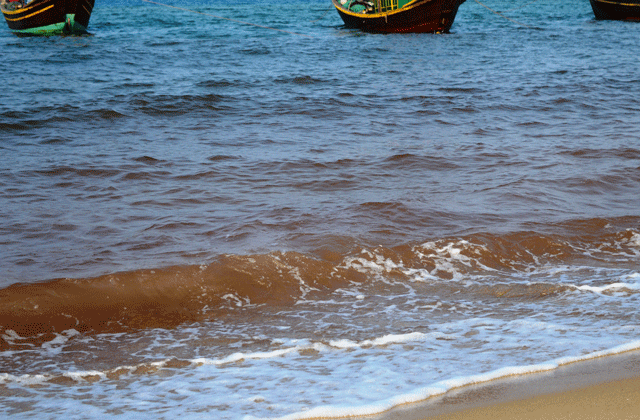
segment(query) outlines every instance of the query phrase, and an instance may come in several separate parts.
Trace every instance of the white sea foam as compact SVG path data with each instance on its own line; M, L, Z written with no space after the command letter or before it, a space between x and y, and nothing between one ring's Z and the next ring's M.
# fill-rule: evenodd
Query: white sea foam
M640 233L636 233L634 232L632 236L629 240L629 243L630 245L640 247Z
M370 252L364 250L361 252L366 254L371 258L375 257L375 261L370 260L362 257L350 257L346 258L343 266L346 268L352 268L362 272L370 273L372 272L380 274L384 273L388 273L396 269L404 268L402 266L388 258L384 258L383 256L371 254Z
M240 362L244 360L255 360L276 358L306 350L312 350L321 351L326 349L326 346L320 343L312 343L314 344L296 346L265 352L260 352L244 353L238 352L221 359L200 358L192 359L191 363L198 365L198 364L205 365L221 365Z
M604 292L611 291L632 290L640 290L640 284L620 283L614 283L609 285L601 286L593 286L585 285L575 287L579 290L588 291L600 294Z
M635 272L630 274L625 275L622 279L627 281L621 282L617 282L600 286L592 285L587 285L573 286L578 290L592 292L598 294L602 294L606 292L633 291L640 290L640 273Z
M298 420L320 418L339 418L380 414L404 404L421 402L431 397L443 394L453 389L475 384L484 383L511 376L517 376L554 370L564 365L613 355L640 349L640 340L608 349L589 353L584 355L562 357L548 362L524 366L511 366L497 369L486 373L454 378L443 380L427 386L383 400L363 405L347 407L343 406L332 406L316 407L306 411L275 418L268 418L272 420ZM244 420L257 419L251 416L246 416Z
M106 372L91 370L93 371L82 371L66 372L63 376L67 377L76 381L79 382L88 378L96 378L104 379L107 377L105 373Z
M341 349L358 348L372 346L382 346L405 343L415 341L424 341L430 339L435 339L443 337L447 335L440 333L431 333L411 332L413 333L401 334L390 334L378 338L365 340L357 342L346 339L335 340L331 340L329 344L333 347Z
M62 351L64 345L68 342L70 338L81 335L79 334L81 333L74 329L63 330L60 334L56 333L55 338L43 344L42 348L50 352L58 353Z
M238 307L242 307L244 305L249 305L251 301L247 298L241 298L235 294L230 293L223 296L222 295L222 299L223 299L230 302L233 301L233 304Z
M50 379L50 375L35 374L31 374L15 375L4 373L0 373L0 384L13 383L17 383L29 386L38 385L43 383Z
M169 377L152 369L134 371L141 367L169 368L172 358L131 366L121 366L108 371L72 370L60 375L72 379L111 407L126 411L146 409L141 418L152 418L158 408L185 418L197 418L197 414L184 410L188 407L226 406L223 412L213 411L225 419L242 418L264 418L275 412L285 414L283 419L303 419L318 416L341 416L373 414L388 410L400 404L420 401L458 387L503 377L553 369L563 364L640 348L640 342L634 342L608 350L555 359L550 362L500 368L494 364L506 360L513 361L523 357L503 358L514 349L541 344L541 337L547 337L553 348L565 355L574 343L573 338L591 330L551 323L533 318L508 321L486 317L473 317L432 326L437 331L387 334L363 340L337 339L320 342L307 339L273 338L266 347L272 350L239 352L222 357L201 357L182 360L190 364L183 369L174 369ZM14 375L2 374L0 382L21 385L45 384L52 379L51 375ZM469 360L450 369L441 362L444 353L455 359L461 355ZM122 390L114 389L111 380L103 381L109 374L119 370L125 371L119 386ZM80 418L84 410L82 402L70 399L68 408ZM469 349L482 343L482 357L474 355L476 351L460 353L457 349L462 342ZM249 340L265 341L268 336L242 334ZM51 398L41 398L37 404L45 411ZM477 374L489 358L488 373ZM637 329L627 329L625 334L633 335ZM35 391L41 393L52 387L41 387ZM464 376L452 376L457 372L469 372ZM607 331L599 331L593 342ZM186 328L192 336L194 328Z
M436 266L432 269L406 267L401 261L395 261L378 254L374 251L362 250L363 257L347 257L341 267L353 269L369 275L376 275L381 281L389 282L383 275L394 271L402 273L413 281L422 282L433 280L439 280L438 273L450 273L455 280L460 280L464 278L457 265L468 267L476 266L488 271L495 271L491 268L484 266L476 260L465 255L463 251L467 250L478 255L481 250L487 250L484 246L472 244L465 240L461 240L439 245L433 242L428 242L413 248L413 252L421 259L428 259Z

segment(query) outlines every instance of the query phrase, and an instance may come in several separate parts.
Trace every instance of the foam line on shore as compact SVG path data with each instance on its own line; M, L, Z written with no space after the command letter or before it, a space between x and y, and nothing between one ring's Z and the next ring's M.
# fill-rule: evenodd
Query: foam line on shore
M550 371L569 364L591 360L603 357L611 356L640 349L640 339L619 346L578 356L568 356L533 365L504 367L490 372L465 377L453 378L437 382L426 387L419 388L413 391L384 400L365 405L354 407L345 407L333 406L317 407L304 412L295 413L281 417L260 420L302 420L325 419L335 419L351 417L361 417L381 414L399 406L421 402L433 397L444 394L454 389L461 388L466 386L484 383L512 376L519 376ZM248 416L244 420L259 420L256 417Z

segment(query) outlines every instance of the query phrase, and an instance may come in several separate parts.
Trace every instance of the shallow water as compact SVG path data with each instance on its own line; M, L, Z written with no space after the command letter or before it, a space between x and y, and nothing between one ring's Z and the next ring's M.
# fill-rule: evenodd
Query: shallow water
M151 418L270 418L375 412L465 383L513 372L552 368L568 359L638 347L638 301L640 285L640 100L635 48L640 24L595 21L588 1L482 2L512 19L507 21L471 0L461 5L450 35L376 35L345 29L329 2L188 1L167 3L200 12L195 13L137 1L97 2L90 24L91 37L20 38L1 30L3 87L0 115L0 315L3 333L0 345L0 411L13 417L74 418L117 416ZM214 15L285 30L289 33L218 19Z

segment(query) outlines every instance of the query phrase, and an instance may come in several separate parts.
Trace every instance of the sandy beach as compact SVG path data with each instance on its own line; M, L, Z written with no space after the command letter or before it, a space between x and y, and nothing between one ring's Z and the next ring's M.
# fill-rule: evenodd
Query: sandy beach
M614 381L569 391L543 395L515 401L474 408L427 418L432 419L503 419L635 419L640 418L640 378L634 378Z
M464 418L487 419L505 419L510 418L531 419L623 419L640 418L640 380L637 378L610 382L576 390L535 397L523 400L443 415L435 418L459 419Z
M640 352L635 351L614 356L596 359L564 366L554 371L509 378L462 388L417 405L407 406L389 413L381 418L388 420L426 420L489 419L493 420L512 419L640 419Z

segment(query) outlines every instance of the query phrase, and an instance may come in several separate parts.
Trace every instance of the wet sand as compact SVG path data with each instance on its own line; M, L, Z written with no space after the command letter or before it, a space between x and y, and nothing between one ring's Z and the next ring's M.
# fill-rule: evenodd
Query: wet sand
M392 411L380 418L386 420L443 420L472 419L476 420L537 419L640 419L640 352L636 351L613 356L600 358L589 361L570 364L553 371L503 379L458 389L420 404L406 406Z
M538 396L521 400L468 409L451 413L427 417L429 419L466 419L471 418L479 420L523 419L640 419L640 378L635 378L608 382L575 390L568 391Z

